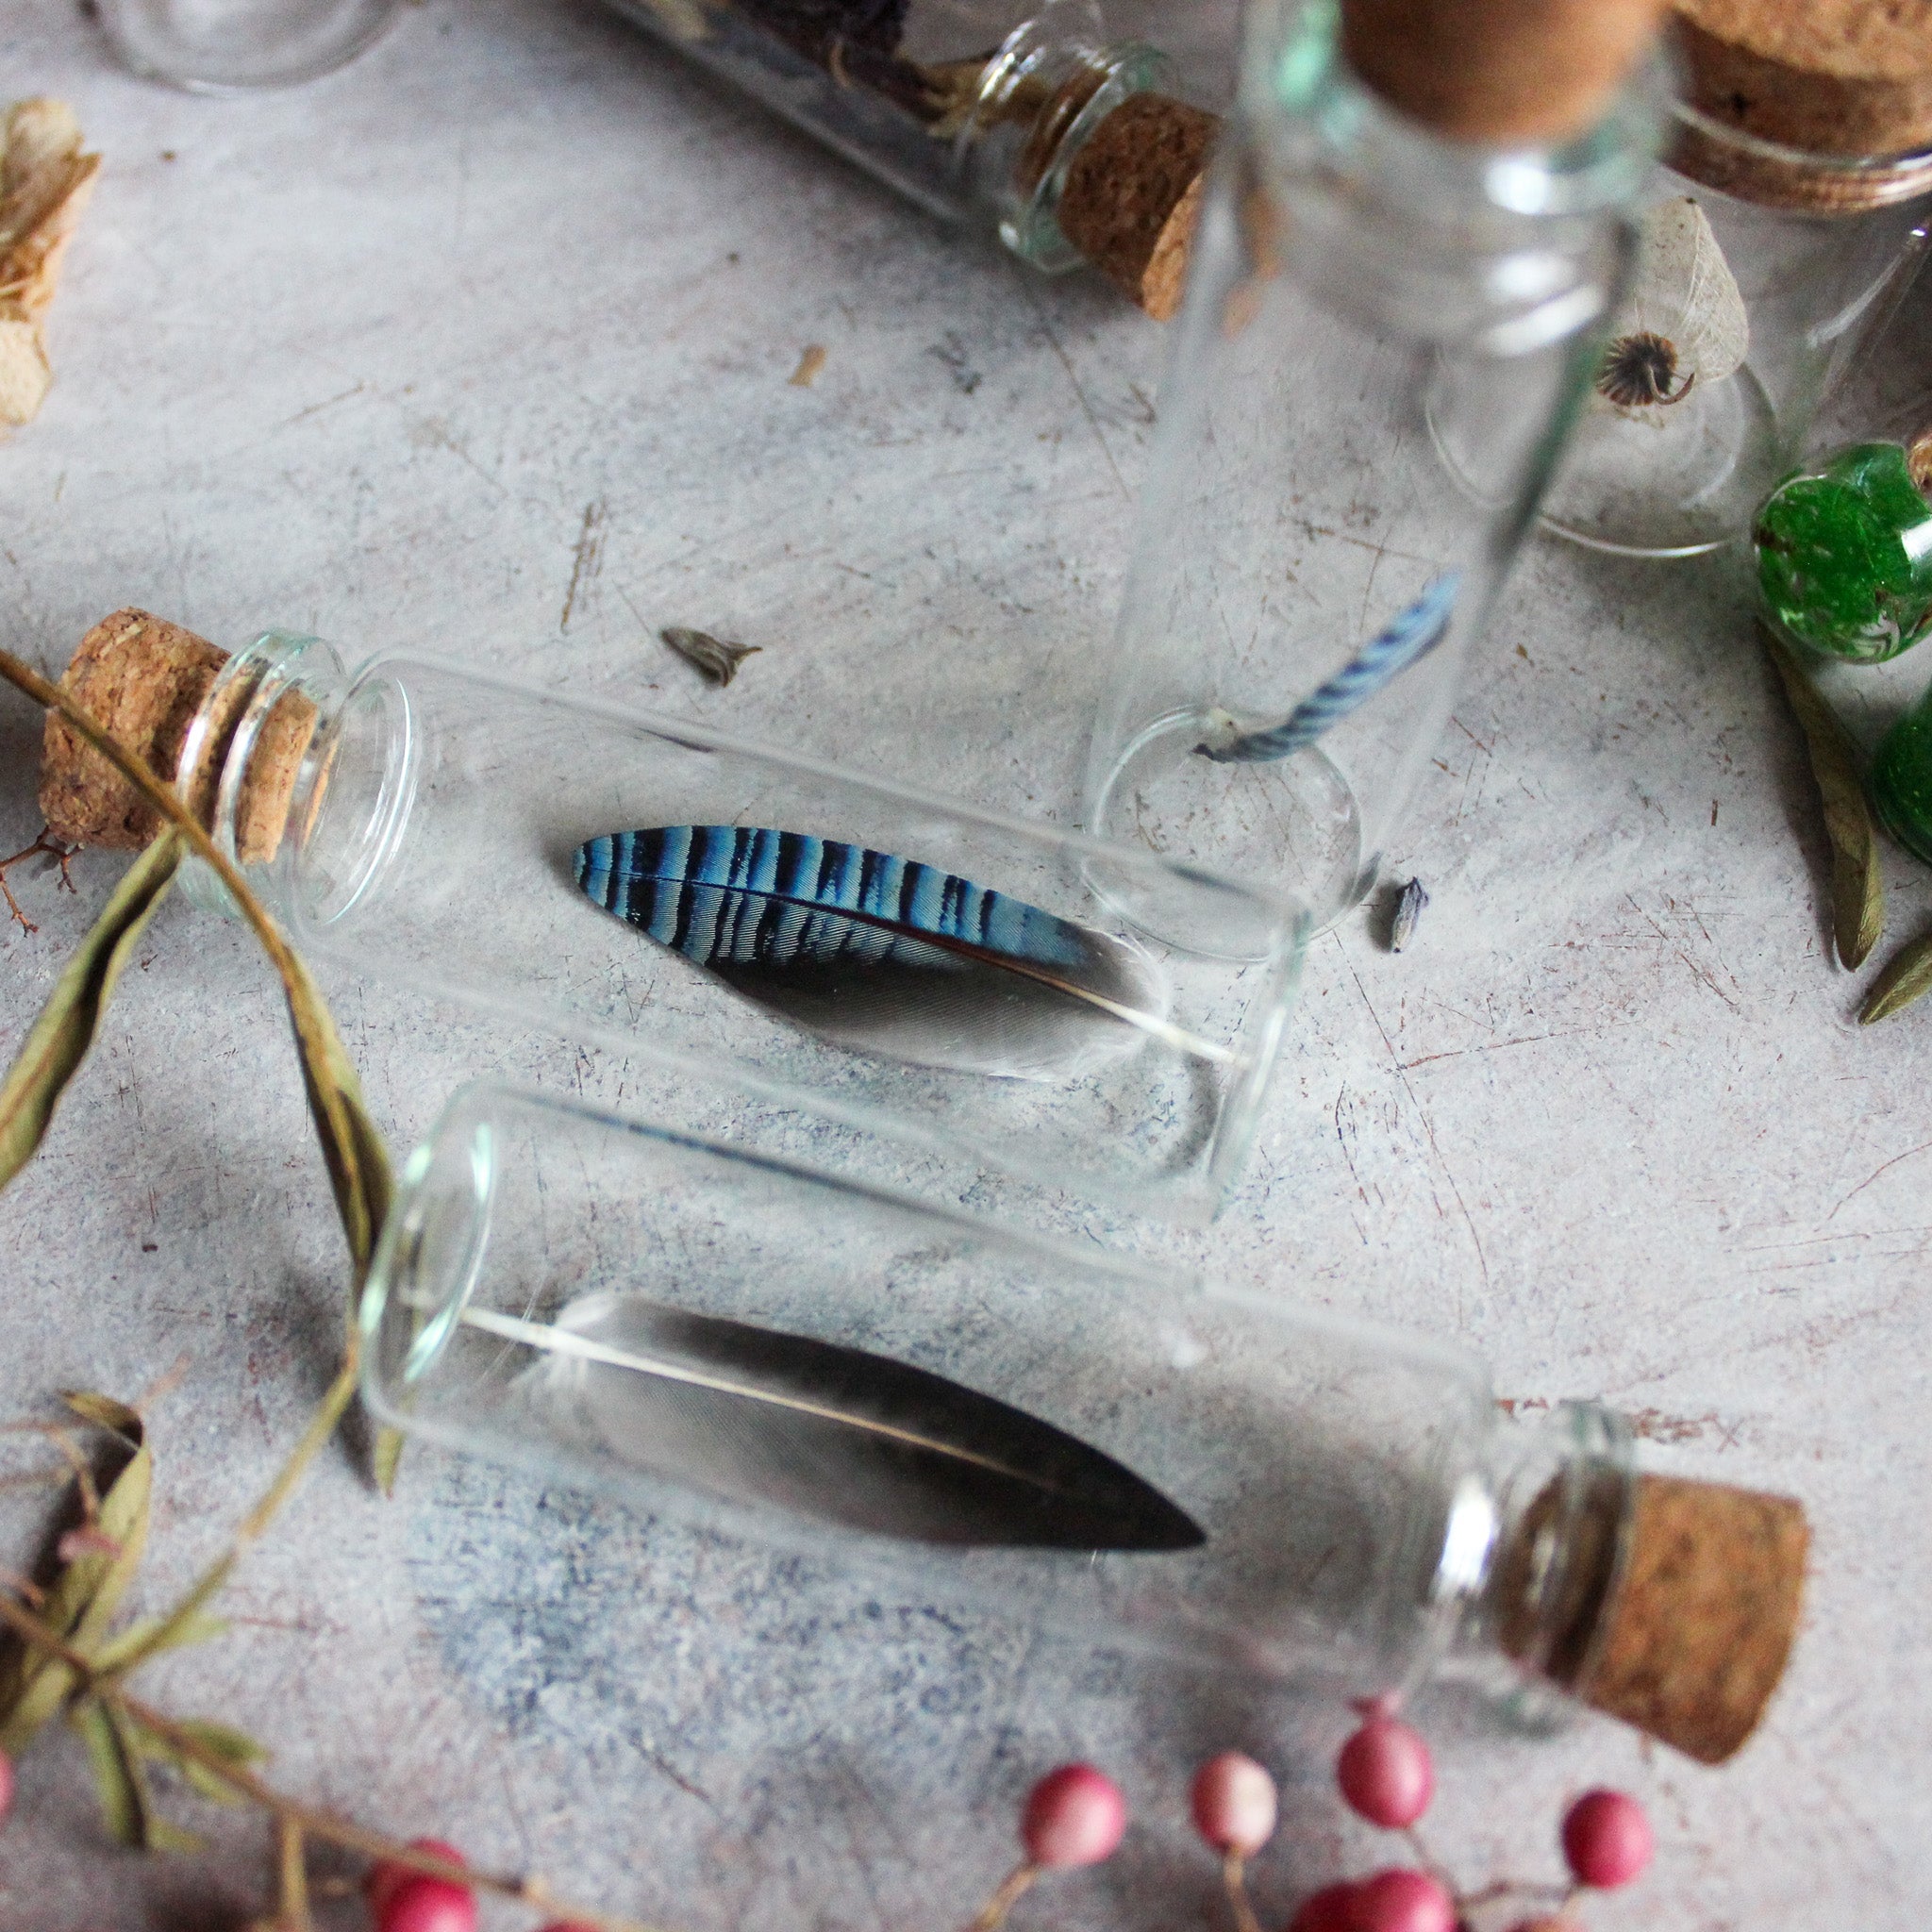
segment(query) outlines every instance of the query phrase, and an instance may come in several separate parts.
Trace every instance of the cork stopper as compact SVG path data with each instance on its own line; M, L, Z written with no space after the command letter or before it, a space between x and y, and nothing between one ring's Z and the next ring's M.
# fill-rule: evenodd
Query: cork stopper
M1169 320L1179 308L1208 157L1219 125L1214 117L1182 102L1150 92L1131 95L1107 116L1072 158L1056 212L1060 229L1080 252L1156 320Z
M1499 1561L1497 1637L1504 1650L1586 1703L1706 1763L1721 1763L1740 1748L1758 1722L1782 1674L1798 1625L1808 1532L1801 1507L1790 1499L1704 1482L1643 1474L1629 1482L1607 1467L1589 1478L1579 1494L1557 1477L1536 1496Z
M1802 1507L1791 1499L1703 1482L1645 1474L1637 1478L1622 1574L1603 1610L1597 1641L1575 1688L1582 1700L1707 1764L1722 1763L1740 1748L1757 1725L1784 1671L1799 1623L1808 1531Z
M1341 48L1354 72L1393 108L1453 140L1500 145L1551 144L1574 138L1598 122L1653 39L1662 20L1667 0L1342 0Z
M1762 140L1816 154L1836 157L1890 157L1932 148L1932 0L1674 0L1675 41L1688 71L1688 98L1703 113Z
M211 827L219 781L254 684L243 678L215 690L228 654L188 630L144 611L128 608L102 620L86 634L61 680L62 686L124 746L141 756L162 780L176 781L190 726L206 706L210 712L183 796L204 827ZM116 769L82 741L58 715L49 713L44 735L40 805L50 830L66 842L138 849L159 830L160 818ZM314 706L298 692L290 691L275 705L258 731L237 802L234 847L242 864L266 862L279 850L298 774L318 721Z

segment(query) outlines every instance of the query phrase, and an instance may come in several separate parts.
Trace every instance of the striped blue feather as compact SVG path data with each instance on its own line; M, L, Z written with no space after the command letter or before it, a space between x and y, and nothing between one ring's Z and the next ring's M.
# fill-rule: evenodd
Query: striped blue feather
M1436 578L1423 592L1338 672L1295 708L1280 724L1259 732L1246 733L1220 745L1199 744L1195 751L1216 762L1256 762L1279 760L1308 746L1437 646L1447 633L1459 582L1459 575L1452 572Z
M928 864L812 835L730 825L681 825L613 833L587 841L574 855L575 877L591 900L760 1003L841 1043L919 1062L1041 1077L1129 1050L1162 1026L1166 994L1146 954L1131 944Z

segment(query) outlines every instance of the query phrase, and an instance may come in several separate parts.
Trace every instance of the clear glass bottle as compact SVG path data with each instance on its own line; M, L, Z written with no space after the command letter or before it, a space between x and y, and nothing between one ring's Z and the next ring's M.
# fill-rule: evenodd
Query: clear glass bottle
M671 1519L817 1556L939 1599L972 1598L1097 1641L1363 1694L1405 1691L1434 1672L1464 1676L1528 1712L1577 1697L1711 1761L1741 1744L1779 1676L1795 1625L1806 1548L1803 1511L1784 1499L1636 1473L1627 1426L1592 1405L1507 1423L1478 1362L1427 1340L1035 1238L780 1161L543 1097L484 1085L461 1091L406 1168L362 1306L366 1397L378 1419L421 1437L614 1495ZM1044 1425L1109 1461L1108 1499L1075 1523L1033 1513L1008 1485L1015 1474L1074 1495L1088 1471L1028 1434ZM897 1461L908 1441L915 1455L941 1441L976 1466L954 1483L928 1462ZM893 1407L883 1392L907 1369L945 1379ZM860 1443L832 1415L871 1417L894 1441Z
M294 84L320 76L351 60L385 30L399 11L403 0L92 0L92 8L123 61L132 72L196 92L220 94Z
M1544 520L1557 532L1603 550L1657 558L1700 555L1742 536L1758 503L1798 458L1816 410L1886 322L1921 263L1932 205L1932 150L1874 158L1820 154L1753 136L1688 102L1678 102L1670 154L1647 192L1638 272L1594 378L1591 399L1548 499Z
M517 684L411 651L379 653L351 674L326 642L275 631L233 656L143 612L120 612L90 632L67 675L67 687L176 784L304 952L613 1048L708 1091L728 1073L746 1091L878 1131L1154 1212L1206 1219L1244 1157L1291 998L1307 920L1293 905L1141 855L866 778L690 723ZM686 827L760 828L821 841L812 881L861 876L852 848L916 862L902 876L866 870L864 891L892 891L894 917L924 889L943 916L960 879L1009 898L957 906L967 949L883 962L847 952L771 973L753 956L777 907L719 897L733 886L780 893L803 847L727 855L748 869L626 913L610 883L630 832ZM119 779L52 724L41 799L55 832L75 842L142 843L154 822ZM1043 929L1061 955L1003 937L1002 918L1028 908L1069 924ZM192 866L183 888L204 906L226 900L212 874ZM852 942L879 930L877 895L841 930Z
M1359 899L1449 713L1461 672L1535 510L1596 358L1597 331L1615 304L1632 255L1625 208L1650 170L1664 105L1659 70L1611 66L1607 102L1591 101L1584 133L1532 137L1439 130L1363 80L1347 41L1352 14L1316 0L1259 0L1249 11L1239 111L1221 150L1195 234L1189 289L1171 355L1113 664L1091 743L1086 822L1094 832L1293 891L1327 918ZM1599 7L1567 21L1566 32L1585 47L1617 9ZM1482 8L1470 8L1470 39L1489 32Z
M947 222L991 229L1023 260L1052 273L1091 261L1158 318L1166 318L1177 299L1198 184L1215 127L1213 117L1171 94L1171 64L1150 45L1111 34L1094 0L1053 0L1029 10L1006 0L611 0L612 5Z

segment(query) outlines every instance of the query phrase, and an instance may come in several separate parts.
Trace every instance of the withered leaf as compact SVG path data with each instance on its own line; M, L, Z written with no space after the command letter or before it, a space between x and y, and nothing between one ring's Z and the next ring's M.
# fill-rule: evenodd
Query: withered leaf
M1857 749L1831 708L1816 691L1791 648L1760 621L1758 632L1780 675L1790 708L1804 734L1824 808L1826 830L1833 851L1833 921L1836 948L1842 965L1854 970L1862 965L1884 933L1885 903L1875 828L1862 785Z
M1859 1014L1860 1024L1870 1024L1895 1014L1932 991L1932 930L1928 930L1902 948L1885 967L1871 987Z
M29 1159L42 1139L66 1087L92 1045L114 987L171 885L183 855L181 841L172 831L163 833L128 868L96 923L63 971L0 1087L0 1188L4 1188Z
M77 1702L68 1719L86 1745L106 1825L117 1842L135 1850L191 1852L202 1849L202 1840L174 1825L159 1814L142 1762L143 1756L172 1760L173 1754L165 1742L137 1725L133 1719L104 1699L89 1695Z
M105 1639L108 1626L139 1569L147 1536L152 1480L152 1457L137 1415L104 1396L69 1397L69 1406L85 1414L84 1403L115 1416L114 1430L131 1443L135 1451L102 1496L97 1527L116 1553L89 1549L63 1567L41 1607L41 1619L73 1648L92 1657ZM0 1685L0 1750L15 1757L76 1688L75 1669L58 1657L19 1648L12 1652Z
M137 1725L131 1733L137 1750L143 1756L171 1767L201 1796L225 1805L246 1805L249 1797L201 1760L179 1747L173 1739ZM222 1763L241 1768L266 1761L271 1754L250 1736L235 1727L210 1719L174 1720L174 1728Z
M659 634L665 643L698 671L710 683L722 687L732 681L742 659L762 650L760 646L749 646L719 639L704 631L674 626L662 629Z

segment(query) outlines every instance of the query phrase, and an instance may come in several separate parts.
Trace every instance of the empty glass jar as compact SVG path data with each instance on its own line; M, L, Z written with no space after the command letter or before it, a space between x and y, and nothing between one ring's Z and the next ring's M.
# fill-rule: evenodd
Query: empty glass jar
M397 14L403 0L92 0L92 8L123 60L133 72L198 92L223 93L292 84L319 76L346 62L375 40Z
M1296 893L1324 919L1358 900L1447 719L1462 670L1521 542L1594 363L1597 330L1617 301L1631 252L1624 209L1651 168L1663 101L1656 71L1622 87L1585 134L1554 142L1453 139L1384 101L1345 58L1335 9L1315 0L1262 0L1250 9L1239 114L1224 142L1196 233L1189 291L1173 345L1113 663L1091 741L1086 824L1099 833Z
M1635 1473L1628 1428L1591 1405L1507 1424L1479 1363L1426 1340L1035 1238L724 1145L495 1086L461 1092L405 1170L362 1304L366 1397L381 1422L709 1529L818 1555L938 1600L974 1598L1087 1639L1363 1695L1403 1690L1443 1670L1517 1702L1579 1697L1711 1761L1738 1748L1779 1677L1795 1625L1806 1548L1802 1511L1786 1500Z

